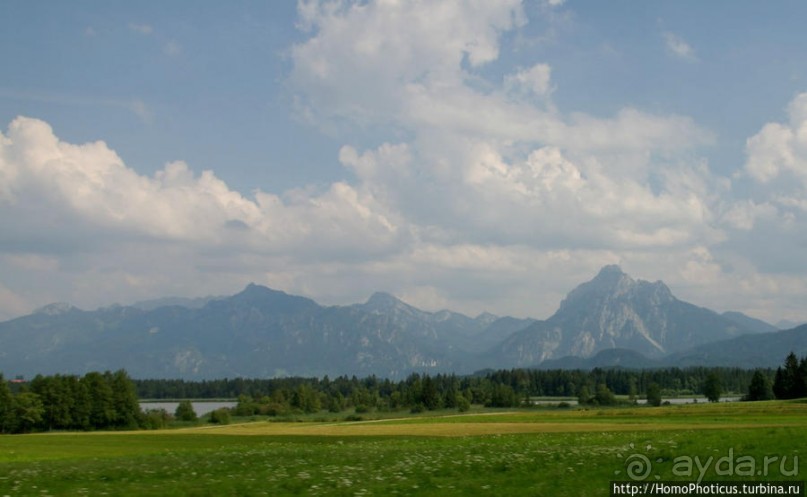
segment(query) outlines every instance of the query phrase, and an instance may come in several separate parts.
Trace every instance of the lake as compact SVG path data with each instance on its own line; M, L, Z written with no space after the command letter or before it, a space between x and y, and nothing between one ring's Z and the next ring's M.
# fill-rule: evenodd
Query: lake
M237 402L233 401L192 401L192 405L194 410L199 417L223 407L230 408L237 406ZM142 410L163 409L172 415L180 403L176 401L172 402L154 401L145 401L139 403Z

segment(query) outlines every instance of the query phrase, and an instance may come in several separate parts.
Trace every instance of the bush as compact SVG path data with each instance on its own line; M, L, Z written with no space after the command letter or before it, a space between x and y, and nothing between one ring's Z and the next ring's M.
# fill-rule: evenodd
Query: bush
M290 414L290 408L285 404L273 402L266 404L261 404L259 408L259 414L263 415L272 416L284 416Z
M165 428L168 424L168 423L174 419L165 409L149 409L144 412L143 423L144 428L149 429L158 429Z
M651 406L660 406L662 401L661 390L658 384L652 383L648 385L646 393L647 404Z
M188 422L197 420L197 415L194 409L190 400L184 400L180 402L175 411L175 418L179 420Z
M231 423L231 417L230 410L226 408L220 408L211 412L209 421L214 424L218 424L225 425Z
M467 397L463 395L458 395L456 398L457 410L460 412L466 412L470 410L471 404Z

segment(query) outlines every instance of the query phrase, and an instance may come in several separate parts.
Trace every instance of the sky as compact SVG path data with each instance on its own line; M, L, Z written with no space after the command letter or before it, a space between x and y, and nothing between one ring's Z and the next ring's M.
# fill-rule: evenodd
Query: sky
M252 282L331 304L364 302L374 291L386 291L421 309L547 318L571 289L596 275L602 265L617 264L633 278L665 282L678 298L719 311L735 310L769 321L807 321L807 34L807 3L740 1L612 2L565 0L212 2L0 1L0 319L13 319L51 302L67 302L85 310L167 296L197 297L234 294Z

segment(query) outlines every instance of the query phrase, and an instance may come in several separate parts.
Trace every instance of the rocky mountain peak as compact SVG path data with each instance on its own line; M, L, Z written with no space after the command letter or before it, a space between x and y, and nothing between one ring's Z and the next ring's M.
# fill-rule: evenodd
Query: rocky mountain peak
M580 285L570 292L560 305L559 312L565 311L580 305L584 305L589 306L592 300L598 300L609 299L629 292L635 288L637 284L632 278L622 271L618 265L608 265L603 267L593 279Z
M252 283L250 283L243 291L229 298L220 300L215 300L208 303L208 307L211 303L214 307L233 305L239 307L249 307L258 308L264 311L282 313L312 311L316 310L320 307L316 302L307 298L288 294L282 291L276 290L263 286Z
M56 316L68 313L76 309L76 308L71 305L67 303L61 302L56 303L52 303L39 308L34 311L34 314L42 314L52 316Z
M397 309L410 308L407 304L390 294L385 292L374 292L372 295L362 307L367 311L374 312L384 312Z
M647 294L648 298L659 304L664 302L668 302L675 299L675 298L668 286L660 280L652 283L644 281L639 281L638 290Z
M544 360L566 356L589 357L603 350L618 348L630 349L650 357L659 357L668 353L748 332L748 329L714 312L676 299L668 287L661 281L651 282L633 279L615 265L605 267L591 280L578 286L567 295L557 312L546 321L536 323L509 338L500 348L505 356L515 357L520 364L535 364Z

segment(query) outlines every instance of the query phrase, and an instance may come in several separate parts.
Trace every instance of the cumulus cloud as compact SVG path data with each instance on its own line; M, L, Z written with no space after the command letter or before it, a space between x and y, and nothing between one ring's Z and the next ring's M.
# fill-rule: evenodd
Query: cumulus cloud
M492 247L512 258L511 247L519 247L537 260L554 251L585 252L592 262L620 261L690 288L733 288L756 274L744 254L727 264L728 232L751 230L756 220L770 216L770 201L730 201L731 179L716 177L696 154L699 147L713 143L715 136L684 115L656 115L628 106L607 117L581 113L565 114L552 103L552 68L542 61L513 69L499 81L484 81L483 66L498 59L502 33L519 30L526 21L520 5L513 3L486 4L484 13L467 4L440 4L440 10L382 1L367 4L306 2L301 5L302 23L310 36L292 49L292 83L310 116L356 123L399 126L412 137L408 142L364 150L347 144L340 153L340 161L355 173L357 180L412 224L417 248L429 245L431 254L442 248L472 247L484 264L507 268L506 256L493 261L482 256ZM691 62L698 59L691 44L669 31L662 36L671 55ZM765 141L767 153L784 157L768 174L794 164L777 144L787 140L778 129ZM452 19L449 29L433 30L443 17ZM422 295L432 294L435 286L421 281ZM725 275L729 267L741 268L730 278ZM428 18L417 14L425 10L437 12ZM455 254L444 262L463 260Z
M528 69L520 69L516 72L505 76L504 81L504 88L510 92L532 94L538 96L546 96L550 91L550 81L551 69L548 64L539 63Z
M760 243L736 244L761 234L792 248L795 229L804 227L805 148L801 139L807 114L807 97L798 96L789 107L790 122L769 124L748 141L744 179L761 189L754 198L728 200L733 180L715 176L697 152L714 141L713 135L686 116L654 114L628 105L609 116L565 112L553 104L552 66L539 60L505 70L495 79L486 79L485 67L499 60L504 33L516 32L528 22L519 2L299 2L299 26L306 38L290 50L292 68L288 80L301 114L316 124L395 130L386 142L344 143L335 159L346 169L346 179L321 187L302 187L281 193L234 191L212 171L194 172L192 165L176 160L149 177L133 170L103 142L73 144L62 140L44 121L19 117L0 136L0 266L13 280L50 288L54 300L94 303L169 295L232 293L251 280L332 303L355 302L382 288L425 308L448 307L473 314L485 310L544 318L555 309L563 294L607 264L618 263L636 277L667 280L679 296L707 304L752 299L755 283L772 299L787 291L804 292L797 276L761 272L755 263ZM15 307L44 304L19 297Z
M427 234L453 240L491 241L556 246L566 243L583 243L612 248L622 245L663 246L684 243L699 236L717 237L710 225L710 200L700 191L678 191L671 176L661 178L670 183L654 189L648 178L655 175L650 155L694 148L711 141L711 135L686 117L653 115L628 107L611 117L597 117L584 114L562 115L551 104L551 66L540 62L513 70L500 81L500 88L485 92L472 84L478 67L498 59L500 35L524 25L524 14L519 3L454 4L438 3L427 9L423 5L377 2L367 4L306 2L300 6L304 25L313 35L292 50L294 68L291 78L300 97L328 115L361 123L393 123L414 135L412 142L359 152L352 146L343 147L339 158L363 184L417 226L428 226ZM697 166L686 170L709 183L710 172ZM552 214L563 211L565 219Z
M671 32L665 32L663 35L667 50L670 54L677 58L688 61L696 61L697 59L695 52L691 45L678 35Z
M745 167L746 172L755 180L761 183L767 183L778 177L787 176L790 180L795 180L803 186L807 186L807 93L803 93L796 96L790 103L787 110L790 122L784 123L768 123L755 135L747 140L746 149L748 157Z
M449 2L431 2L427 5L409 2L373 2L362 4L347 2L301 2L299 10L302 26L312 32L312 37L292 49L294 64L291 80L304 98L304 106L318 118L347 117L363 122L400 118L412 85L432 88L455 87L464 76L462 66L478 67L496 59L499 51L499 33L526 22L519 1L509 0L500 2L461 3Z
M326 237L333 246L359 253L381 249L398 238L397 228L375 203L370 193L360 191L345 183L335 183L325 192L291 191L283 197L258 191L252 199L232 190L211 171L196 174L183 162L169 163L152 177L143 176L126 166L121 158L102 142L75 145L60 140L46 122L20 117L12 122L6 135L0 134L0 200L5 207L0 218L8 229L12 227L18 240L37 238L43 231L60 230L61 220L70 220L72 229L118 234L123 237L149 238L158 241L194 243L212 247L241 242L252 248L271 251L299 250ZM26 214L25 223L18 222L20 213ZM91 245L97 242L89 238L85 243Z

